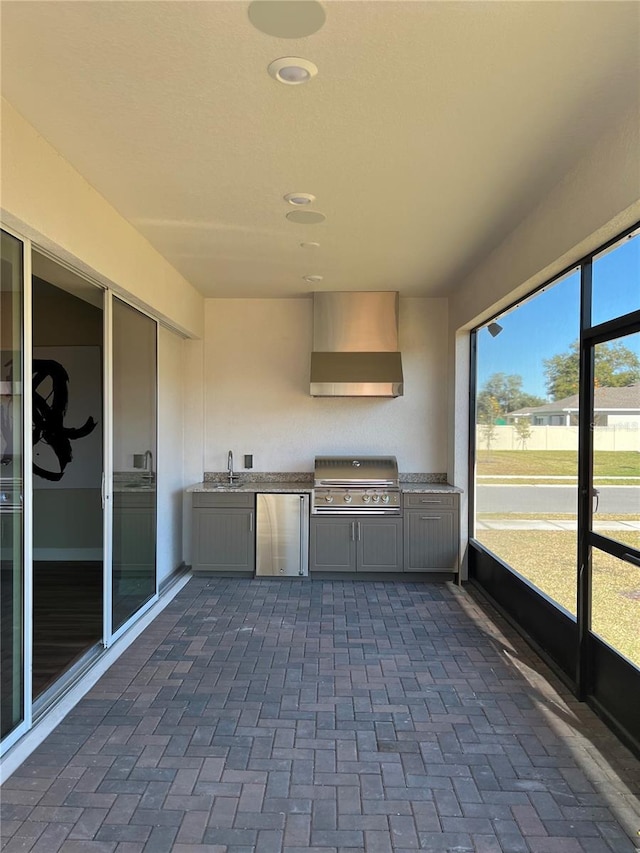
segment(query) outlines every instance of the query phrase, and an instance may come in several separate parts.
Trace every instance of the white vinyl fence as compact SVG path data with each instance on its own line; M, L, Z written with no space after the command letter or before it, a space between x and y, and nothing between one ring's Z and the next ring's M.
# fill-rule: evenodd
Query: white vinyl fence
M514 426L508 425L494 426L490 428L478 424L476 431L477 448L481 450L485 449L498 450L578 450L578 426L530 426L530 437L523 441ZM600 451L640 451L640 428L638 424L624 425L619 424L605 427L599 426L594 427L594 449Z

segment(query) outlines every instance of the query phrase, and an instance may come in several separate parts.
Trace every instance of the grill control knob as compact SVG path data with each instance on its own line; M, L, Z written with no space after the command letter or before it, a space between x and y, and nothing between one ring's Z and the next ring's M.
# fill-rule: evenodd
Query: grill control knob
M344 497L344 501L349 504L352 500L352 496L348 494L347 493Z
M389 496L387 495L383 495L382 498L382 502L385 503L389 503Z
M329 495L326 495L325 500L325 501L329 503L333 502L333 496Z
M373 496L373 500L376 504L377 503L380 501L380 496L376 494L376 495Z
M370 500L370 496L366 494L364 495L363 495L362 499L364 503L368 503Z

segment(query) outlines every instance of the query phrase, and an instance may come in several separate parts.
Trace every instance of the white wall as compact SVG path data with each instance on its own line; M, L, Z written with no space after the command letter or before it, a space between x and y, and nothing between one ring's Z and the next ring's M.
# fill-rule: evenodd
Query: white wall
M253 453L255 471L312 471L315 454L396 454L401 472L445 473L447 456L447 299L400 299L399 345L403 358L405 395L397 399L313 398L309 395L309 367L312 344L312 299L206 299L204 352L205 440L204 470L225 471L228 449L233 450L237 469L242 470L243 454Z
M118 213L7 101L2 100L1 189L2 221L87 276L126 294L190 336L202 335L202 296L128 223Z
M161 326L159 334L158 370L159 384L158 408L159 422L158 434L157 549L157 570L159 583L180 565L183 559L183 504L184 470L183 444L185 405L184 360L183 339Z

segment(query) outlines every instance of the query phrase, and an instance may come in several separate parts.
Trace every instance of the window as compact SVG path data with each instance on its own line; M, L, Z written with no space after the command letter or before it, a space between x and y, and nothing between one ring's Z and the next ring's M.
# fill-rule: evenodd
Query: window
M579 271L575 271L498 318L502 330L494 338L485 327L477 334L476 476L475 489L475 538L527 581L571 614L576 615L576 541L577 515L578 427L568 424L564 414L541 414L528 418L509 419L510 413L528 406L532 409L558 400L559 408L577 410L579 359Z
M592 326L640 309L640 231L635 231L594 257L592 270L593 284L592 309Z

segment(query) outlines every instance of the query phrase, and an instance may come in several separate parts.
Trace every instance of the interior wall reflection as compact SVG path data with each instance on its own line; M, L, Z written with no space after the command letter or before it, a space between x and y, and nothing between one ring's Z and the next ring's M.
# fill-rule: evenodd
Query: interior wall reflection
M580 278L577 270L501 316L477 334L476 461L475 498L475 538L559 606L575 616L577 603L576 557L577 527L579 333Z
M114 471L112 565L112 593L113 601L112 624L114 632L156 593L156 541L157 383L157 323L114 297L113 302L113 464Z
M0 266L0 550L0 681L1 690L0 711L0 738L5 738L24 718L24 689L23 672L24 636L23 613L24 579L23 529L23 400L23 243L4 231L1 235Z
M69 668L102 639L103 611L103 534L102 530L103 410L103 292L34 252L32 289L33 317L33 658L32 686L34 699L43 693Z

